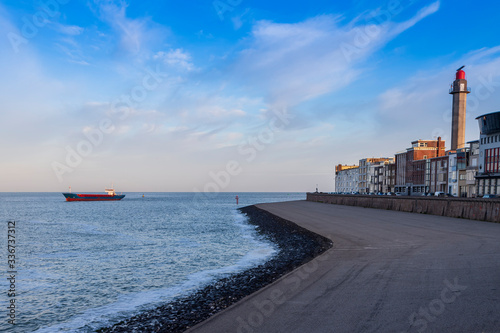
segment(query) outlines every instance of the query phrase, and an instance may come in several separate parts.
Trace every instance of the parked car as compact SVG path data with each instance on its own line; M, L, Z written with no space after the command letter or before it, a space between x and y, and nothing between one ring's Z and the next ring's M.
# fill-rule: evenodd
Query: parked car
M441 192L435 192L435 194L433 195L440 197L455 197L455 196L449 193Z
M402 196L405 194L401 192L396 192L395 195L398 196Z
M499 196L491 194L486 194L488 195L485 195L481 198L496 198Z

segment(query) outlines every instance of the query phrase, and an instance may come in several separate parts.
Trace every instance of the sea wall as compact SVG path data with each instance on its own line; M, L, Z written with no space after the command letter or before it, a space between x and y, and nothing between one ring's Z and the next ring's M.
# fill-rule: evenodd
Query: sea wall
M322 193L307 193L307 201L371 208L436 215L485 221L494 222L500 222L500 199L457 198L398 196L355 195L338 195Z

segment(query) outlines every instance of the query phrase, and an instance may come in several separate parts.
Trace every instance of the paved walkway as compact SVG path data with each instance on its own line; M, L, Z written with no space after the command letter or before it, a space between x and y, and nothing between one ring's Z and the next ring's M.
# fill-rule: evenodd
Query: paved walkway
M257 205L259 207L333 240L333 248L272 284L248 297L190 330L191 333L237 332L242 333L281 332L492 332L500 332L500 224L435 216L299 201Z

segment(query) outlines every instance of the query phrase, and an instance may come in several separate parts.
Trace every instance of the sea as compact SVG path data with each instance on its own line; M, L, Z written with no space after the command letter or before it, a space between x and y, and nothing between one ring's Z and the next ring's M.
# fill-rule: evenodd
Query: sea
M0 304L0 332L91 332L129 318L143 310L147 310L189 294L219 278L257 266L270 259L277 251L274 245L259 235L237 208L259 203L298 200L305 200L305 193L219 193L215 194L189 193L126 193L124 200L107 202L67 202L61 193L0 193L0 245L1 249ZM236 195L240 201L236 205Z

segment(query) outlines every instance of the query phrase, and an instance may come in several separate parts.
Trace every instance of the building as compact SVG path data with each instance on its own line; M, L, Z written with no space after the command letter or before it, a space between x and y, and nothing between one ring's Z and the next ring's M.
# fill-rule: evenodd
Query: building
M395 191L408 195L420 195L430 191L430 172L426 160L445 155L445 141L441 140L441 136L436 140L418 140L411 142L412 146L404 152L400 152L396 154L396 178Z
M429 170L430 180L429 191L430 193L441 192L446 193L448 190L448 179L449 179L448 175L449 169L448 165L449 155L431 158L429 162Z
M375 172L374 181L375 187L373 191L377 193L380 192L384 193L393 192L395 183L395 178L396 166L393 160L387 163L375 167Z
M390 192L394 192L394 188L396 183L396 166L395 162L384 165L384 174L385 174L383 187L382 188L382 192L386 193Z
M477 182L477 195L482 196L488 194L500 194L500 111L477 117L480 131L479 150L479 155L478 159L479 165L478 171L476 176Z
M452 151L459 149L465 148L465 133L466 111L466 106L467 94L470 93L470 88L467 87L467 81L465 78L465 72L462 70L463 66L456 71L456 78L451 87L449 93L453 95L452 110L452 125L451 148Z
M386 192L400 192L406 195L421 195L425 193L443 192L462 197L471 197L487 194L500 194L500 172L499 168L500 144L500 111L478 117L481 134L480 141L469 141L470 147L465 146L466 100L471 90L467 85L466 75L462 67L457 70L449 92L453 96L452 109L452 124L451 147L450 151L445 151L445 143L440 137L436 140L417 140L412 142L410 148L395 154L395 158L391 161L386 158L367 158L359 161L358 180L358 192L363 193Z
M479 161L478 163L479 157L479 140L478 140L468 142L470 146L469 149L469 160L466 169L466 177L465 182L467 197L476 197L477 193L476 179L476 175L478 171Z
M385 179L385 175L384 168L385 170L385 165L381 165L375 166L374 171L374 176L373 180L374 188L374 193L382 192L383 190L383 186Z
M401 152L399 152L395 154L396 173L396 179L395 190L393 191L397 192L406 193L407 190L406 185L406 166L407 156L406 158L407 152L405 151Z
M377 193L378 179L379 179L376 168L385 164L393 163L394 158L367 158L359 160L359 172L358 191L363 194L364 193Z
M467 197L466 175L469 156L469 148L463 148L456 151L450 151L449 156L448 187L448 193L454 196L459 197Z
M454 151L450 151L448 155L449 156L448 163L448 189L446 192L453 195L453 196L457 196L458 190L458 183L457 162L457 153Z
M339 164L336 168L335 177L335 192L344 193L353 193L358 191L359 167L355 165L350 166L344 165Z

